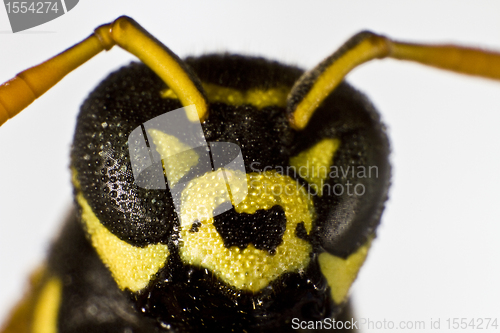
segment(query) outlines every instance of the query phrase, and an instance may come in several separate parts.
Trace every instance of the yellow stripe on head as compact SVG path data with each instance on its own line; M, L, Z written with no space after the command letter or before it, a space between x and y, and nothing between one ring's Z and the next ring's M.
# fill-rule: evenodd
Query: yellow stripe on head
M82 211L81 216L86 228L87 233L90 235L92 245L96 250L103 263L107 266L120 289L128 289L134 292L140 291L146 287L151 279L164 265L169 255L168 246L163 244L153 244L142 248L131 245L126 242L121 240L102 225L81 193L77 193L76 198L79 205Z
M222 103L234 106L251 105L259 109L271 106L285 107L287 96L291 88L283 86L281 87L271 88L266 90L255 88L244 91L226 87L210 83L202 83L208 99L210 103ZM160 93L163 98L178 99L177 94L171 89L166 89Z
M72 181L75 188L77 190L76 199L81 209L81 219L85 226L87 234L90 236L92 245L96 250L101 260L111 272L114 279L120 289L128 289L134 292L139 291L145 288L151 279L164 265L170 253L167 245L161 244L153 244L142 248L134 246L120 239L103 226L84 197L81 192L76 170L72 168Z
M316 193L320 196L322 196L324 181L328 178L334 155L340 145L340 139L333 139L327 138L322 140L310 148L298 154L290 159L290 164L296 171L298 175L309 183L314 188Z
M149 129L148 133L152 138L157 150L161 157L163 162L164 170L166 176L171 185L175 185L185 174L187 174L192 167L198 164L199 158L198 154L187 145L181 142L176 137L155 129ZM174 158L172 158L173 155L178 155ZM181 156L180 153L184 153Z
M320 254L318 258L321 271L325 277L331 290L331 294L332 298L336 304L340 304L345 301L349 290L366 258L369 249L371 244L371 239L370 239L354 253L345 259L343 258L332 255L326 252Z

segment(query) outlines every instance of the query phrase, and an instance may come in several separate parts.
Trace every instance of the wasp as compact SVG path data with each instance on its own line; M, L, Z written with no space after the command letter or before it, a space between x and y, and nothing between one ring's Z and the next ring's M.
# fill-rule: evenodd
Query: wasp
M13 116L68 73L99 52L116 44L136 55L145 65L131 65L111 75L85 100L78 122L72 153L72 173L77 208L53 246L45 267L33 278L33 292L15 311L7 331L21 321L34 330L44 324L63 331L80 330L189 331L213 328L228 330L289 330L293 318L312 320L341 316L351 286L375 236L387 195L390 175L388 138L375 110L364 96L342 81L352 68L376 58L391 57L491 78L499 78L498 54L448 45L434 46L397 42L370 32L361 32L309 72L263 59L229 55L215 55L181 60L131 19L123 16L111 24L99 27L89 38L39 66L29 69L1 86L0 99L3 121ZM188 145L189 137L173 128L165 129L159 118L176 110L183 124L199 123L206 144ZM227 166L241 156L240 168Z

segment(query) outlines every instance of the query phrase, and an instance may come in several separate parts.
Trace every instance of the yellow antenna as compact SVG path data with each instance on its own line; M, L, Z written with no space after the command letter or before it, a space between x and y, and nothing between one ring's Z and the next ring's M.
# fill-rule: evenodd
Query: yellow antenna
M169 49L151 35L131 18L123 16L111 23L98 27L91 36L63 52L40 64L18 74L12 79L0 85L0 125L16 115L53 86L69 73L103 50L109 50L116 44L136 56L156 73L176 94L184 106L195 104L198 116L188 114L188 118L193 121L200 119L202 122L208 115L208 104L200 80L188 71L183 62Z
M350 71L361 64L373 59L390 57L396 59L414 61L423 64L460 73L500 80L500 53L493 52L453 45L433 45L415 44L393 41L385 37L366 31L357 34L350 39L337 51L323 61L313 69L302 76L293 87L288 97L287 111L289 116L289 120L292 127L299 130L305 128L314 112L323 101L338 85Z

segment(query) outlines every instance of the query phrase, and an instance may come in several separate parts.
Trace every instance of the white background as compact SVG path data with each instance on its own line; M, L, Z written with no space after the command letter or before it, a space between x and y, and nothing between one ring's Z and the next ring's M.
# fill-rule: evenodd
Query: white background
M380 111L388 127L392 145L393 183L388 204L372 250L352 290L357 317L378 321L425 321L427 331L430 319L441 318L441 329L446 328L446 318L500 317L500 194L500 83L484 79L465 77L394 60L383 60L364 65L348 76L350 82L368 95ZM17 34L11 34L4 7L0 7L0 82L6 81L22 70L43 61L88 36L96 26L109 22L123 14L131 16L180 56L226 51L267 57L310 68L332 52L354 33L366 28L401 40L428 42L452 42L500 50L500 3L493 1L418 1L412 5L395 1L363 2L359 1L285 2L253 1L243 5L236 1L202 2L81 0L74 9L56 20ZM49 246L72 202L69 171L69 152L78 108L89 91L109 72L129 62L133 57L117 48L98 56L70 75L21 114L0 127L0 319L22 294L29 271L41 263Z

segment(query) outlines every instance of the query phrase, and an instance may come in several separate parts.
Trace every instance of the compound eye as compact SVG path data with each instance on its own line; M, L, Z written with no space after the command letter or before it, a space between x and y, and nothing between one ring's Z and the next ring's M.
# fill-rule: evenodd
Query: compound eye
M100 222L113 234L132 245L143 247L150 244L167 243L177 222L174 204L162 170L161 159L155 160L150 157L149 152L158 154L156 150L150 150L139 147L129 150L129 135L142 133L142 145L148 140L147 133L137 130L150 120L181 107L179 102L161 98L161 91L166 85L144 65L131 64L106 78L88 98L83 105L78 120L72 151L72 167L80 190ZM139 179L144 182L136 185L137 160L142 168ZM143 159L145 151L150 159L151 165ZM142 157L137 156L137 152L143 153Z
M363 95L344 83L340 85L336 89L315 112L307 127L299 133L297 140L300 144L297 154L289 162L296 167L300 176L310 184L313 191L318 193L314 196L318 214L317 230L314 234L323 249L331 254L344 258L354 253L372 237L377 226L386 200L390 177L389 152L389 145L384 126L380 122L379 117L374 108Z
M387 197L390 175L390 168L388 160L389 146L384 127L373 107L363 95L344 83L339 85L335 91L325 99L324 104L316 109L306 128L299 132L297 153L290 160L290 164L297 170L296 174L308 183L314 200L317 213L316 223L312 238L317 247L319 265L330 287L332 298L337 304L344 302L349 289L365 259Z

